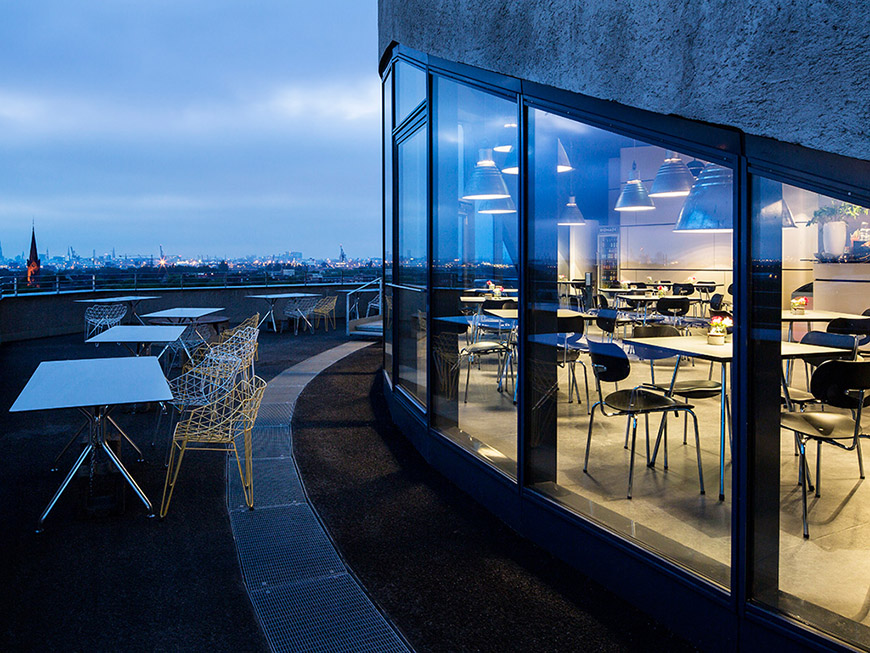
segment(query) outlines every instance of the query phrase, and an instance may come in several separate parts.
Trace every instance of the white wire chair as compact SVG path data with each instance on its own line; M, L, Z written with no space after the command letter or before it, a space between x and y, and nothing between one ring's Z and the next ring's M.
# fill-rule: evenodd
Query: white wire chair
M315 296L310 298L299 298L294 302L288 302L284 310L284 314L288 319L288 324L291 319L295 321L294 334L298 334L300 322L304 322L308 329L313 332L314 328L311 321L312 314L318 301Z
M375 310L376 314L380 314L381 308L381 296L379 292L373 299L368 302L366 310L366 317L369 317L372 310Z
M121 303L111 303L109 304L95 304L88 306L85 311L84 336L85 340L90 338L113 326L119 325L126 314L127 310L126 306Z
M210 325L195 325L191 324L185 328L180 337L175 341L168 343L167 347L168 363L166 369L170 370L182 359L181 354L183 353L187 355L189 361L197 359L201 360L203 356L198 356L198 352L204 349L208 343L208 340L215 335L215 329Z

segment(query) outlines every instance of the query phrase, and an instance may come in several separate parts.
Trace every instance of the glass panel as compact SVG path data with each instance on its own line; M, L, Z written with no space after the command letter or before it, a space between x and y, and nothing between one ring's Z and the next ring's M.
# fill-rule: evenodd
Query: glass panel
M383 89L383 166L384 248L384 283L383 287L384 301L381 310L384 328L384 368L391 379L393 374L393 349L392 316L393 290L391 284L393 280L393 221L394 217L393 206L393 198L392 105L392 76L390 72L384 80Z
M396 103L396 125L400 124L418 105L426 99L426 72L414 66L401 61L397 61L394 68L396 77L397 98Z
M517 444L517 412L515 403L518 269L517 158L517 104L445 79L433 79L434 139L433 292L432 296L433 332L433 421L439 430L511 475L516 476ZM512 174L504 172L509 159L514 160Z
M779 294L768 293L771 329L753 327L753 333L776 333L776 345L786 362L776 369L777 380L784 380L786 407L780 415L780 395L770 392L761 408L781 424L780 440L763 436L776 430L777 423L765 431L756 426L756 468L764 472L755 503L757 576L761 579L753 589L755 597L823 630L863 647L870 648L870 614L867 589L870 582L870 488L864 483L860 430L855 428L857 393L867 388L870 362L853 362L870 341L870 319L860 314L870 312L870 213L867 208L757 176L752 179L754 247L753 258L760 267L765 260L782 267ZM819 437L820 430L837 437ZM780 276L778 268L769 276Z
M398 283L405 288L396 291L396 316L398 327L396 354L398 358L398 375L400 384L413 394L424 406L426 402L426 318L427 252L427 195L426 128L421 128L397 146L398 176Z
M530 433L525 442L528 484L573 510L672 561L725 587L730 582L731 484L727 385L731 348L725 323L715 319L714 337L707 340L713 318L730 316L733 193L732 170L539 110L529 110L530 270L527 358Z

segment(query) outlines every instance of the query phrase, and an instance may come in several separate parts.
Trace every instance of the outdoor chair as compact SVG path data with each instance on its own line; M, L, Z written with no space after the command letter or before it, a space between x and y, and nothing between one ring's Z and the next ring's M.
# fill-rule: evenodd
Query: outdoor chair
M170 453L160 511L161 519L166 516L184 456L187 451L210 451L231 452L235 457L241 480L246 504L250 510L254 507L251 434L266 386L265 380L255 376L250 381L242 380L231 389L209 404L195 408L176 426L170 446ZM243 439L245 462L244 470L239 455L239 438Z
M336 319L335 315L336 311L337 296L328 296L318 300L313 310L314 322L314 329L316 329L321 318L324 320L325 328L328 331L331 318L333 329L336 329Z
M311 297L309 298L299 298L294 302L288 302L284 310L284 314L288 319L288 326L291 319L295 321L294 334L298 334L300 322L302 322L313 332L313 326L311 320L312 313L317 302L317 297Z
M375 310L375 314L380 314L381 308L381 293L379 292L373 299L368 302L366 309L366 313L365 317L369 317L372 310Z
M588 465L595 412L597 408L605 417L626 416L626 434L631 430L629 470L627 498L632 499L632 489L636 442L637 415L647 416L646 433L647 464L650 464L648 415L657 413L661 414L664 421L665 413L671 411L678 412L682 411L692 416L694 423L700 490L701 494L705 494L699 437L698 422L691 404L678 402L654 388L640 386L630 389L617 390L604 396L601 386L602 381L616 383L627 378L630 373L630 362L624 350L614 343L602 343L588 341L599 400L592 407L589 422L583 472L588 474Z
M809 474L809 467L806 458L806 444L813 440L817 443L815 496L820 497L822 444L829 444L848 451L857 451L860 478L864 479L864 472L860 438L862 434L861 421L863 409L870 401L867 391L870 387L870 362L833 360L824 362L816 369L811 378L810 389L816 400L823 405L849 410L851 415L834 412L801 412L785 411L781 413L781 427L794 433L799 455L799 482L801 486L802 504L803 538L809 538L807 514L807 491L813 489Z
M192 324L186 327L179 338L167 344L168 362L166 366L167 373L173 369L178 361L182 359L182 354L187 355L188 359L185 365L193 366L199 362L203 356L199 350L205 351L208 339L214 336L214 329L209 325L200 326Z
M126 314L127 310L126 306L122 303L112 303L108 304L94 304L90 306L85 310L84 338L86 340L114 326L119 325Z

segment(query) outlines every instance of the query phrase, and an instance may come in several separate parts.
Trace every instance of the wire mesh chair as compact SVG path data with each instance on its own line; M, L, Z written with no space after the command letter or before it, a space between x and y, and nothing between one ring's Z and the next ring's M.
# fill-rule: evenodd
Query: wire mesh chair
M375 315L380 314L381 310L381 295L379 292L373 299L368 302L366 310L366 317L369 317L372 310L375 310Z
M313 310L314 320L314 329L316 329L321 318L324 320L326 331L328 331L331 317L333 329L336 329L335 312L337 300L337 296L329 296L318 300Z
M109 304L95 304L87 307L85 311L84 338L86 340L113 326L119 325L126 314L127 310L125 305L121 303L113 303Z
M164 518L167 513L183 459L186 452L196 450L232 452L236 459L246 503L251 510L254 506L251 434L266 386L265 380L255 376L249 381L244 379L211 403L194 409L176 426L173 436L159 517ZM237 441L242 436L245 456L245 464L243 469Z
M188 358L189 367L195 366L201 361L207 348L207 341L214 333L213 327L206 325L198 327L192 324L186 327L178 339L168 344L166 349L169 357L166 370L172 370L181 359L184 353Z
M299 298L294 302L290 302L285 306L284 313L288 320L294 320L295 324L294 329L294 334L298 334L300 322L304 322L308 329L313 332L313 326L310 318L317 303L317 298Z

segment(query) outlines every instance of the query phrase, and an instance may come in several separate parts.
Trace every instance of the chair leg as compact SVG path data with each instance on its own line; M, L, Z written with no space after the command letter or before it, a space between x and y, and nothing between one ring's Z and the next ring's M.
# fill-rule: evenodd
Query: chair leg
M701 453L698 422L697 416L692 412L695 434L697 459L699 475L700 492L701 496L705 494L705 490L701 457Z
M818 439L817 444L816 473L815 490L815 497L820 497L821 471L822 442Z
M186 448L187 441L183 440L180 446L178 457L175 460L175 450L176 446L174 440L170 444L171 449L160 510L160 519L164 518L168 511L168 509Z
M633 472L634 468L635 448L636 440L637 420L635 415L630 415L629 420L632 426L631 433L631 446L630 450L629 473L627 496L629 500L632 498Z
M804 539L809 539L807 512L807 479L806 466L805 443L799 439L800 462L801 468L805 471L801 476L802 506L803 534Z
M584 463L583 469L584 473L588 473L588 461L591 442L592 429L594 420L594 413L599 404L597 403L591 408L588 430Z
M860 439L859 437L856 447L858 459L859 469L859 474L861 479L865 479L864 471L863 458Z
M233 441L232 449L236 459L238 469L240 476L245 502L249 509L253 509L253 500L252 475L249 469L250 463L250 454L246 451L246 456L245 468L243 471L238 449ZM246 450L249 449L246 442ZM246 432L246 440L248 439Z
M467 367L466 386L464 396L464 402L462 402L467 404L467 397L470 378L470 372L472 363L471 356L466 357Z

